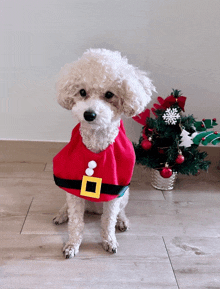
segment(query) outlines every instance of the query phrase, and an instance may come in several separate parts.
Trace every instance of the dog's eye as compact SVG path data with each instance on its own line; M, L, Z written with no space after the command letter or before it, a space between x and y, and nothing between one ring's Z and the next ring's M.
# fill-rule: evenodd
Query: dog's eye
M111 92L109 91L108 91L105 93L105 98L110 99L115 95Z
M83 89L82 88L79 92L82 97L85 97L87 94L85 90Z

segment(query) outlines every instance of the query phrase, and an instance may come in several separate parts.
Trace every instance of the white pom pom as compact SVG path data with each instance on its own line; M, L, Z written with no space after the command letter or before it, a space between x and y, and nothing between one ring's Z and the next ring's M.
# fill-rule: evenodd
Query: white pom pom
M94 170L90 168L87 168L85 172L87 176L92 176L94 174Z
M88 165L89 168L93 169L97 167L97 163L96 162L92 160L92 161L89 162Z

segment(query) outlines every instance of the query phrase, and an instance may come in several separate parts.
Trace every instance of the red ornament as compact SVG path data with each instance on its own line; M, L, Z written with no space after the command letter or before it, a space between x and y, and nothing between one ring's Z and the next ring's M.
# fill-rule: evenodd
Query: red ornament
M216 122L216 118L213 118L213 122Z
M203 123L206 119L204 118L202 119Z
M206 126L203 124L201 124L201 127L204 128Z
M165 154L165 150L163 149L158 149L159 154Z
M205 137L204 138L203 136L202 141L205 141Z
M175 162L178 164L182 164L183 163L185 159L183 155L181 154L179 154L176 159Z
M152 145L152 142L147 139L144 139L141 143L141 145L144 150L148 150L151 149Z
M171 177L173 173L171 168L167 167L165 167L160 171L160 175L164 178L170 178Z
M148 128L146 125L143 130L142 135L143 139L149 138L149 135L152 135L153 131L153 129L152 128Z
M216 131L213 133L217 135L219 133Z
M200 170L198 170L196 174L193 176L197 176L200 175Z

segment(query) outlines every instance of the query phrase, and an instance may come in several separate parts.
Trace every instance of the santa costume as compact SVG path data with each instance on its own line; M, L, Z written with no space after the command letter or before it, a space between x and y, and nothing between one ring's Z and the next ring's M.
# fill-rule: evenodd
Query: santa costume
M80 134L80 122L73 130L71 140L53 159L53 170L55 183L66 192L93 202L106 202L123 195L130 183L133 172L135 161L135 155L133 146L129 139L127 138L122 120L121 120L118 134L113 143L111 144L104 150L99 153L94 153L86 148L82 141L82 138Z

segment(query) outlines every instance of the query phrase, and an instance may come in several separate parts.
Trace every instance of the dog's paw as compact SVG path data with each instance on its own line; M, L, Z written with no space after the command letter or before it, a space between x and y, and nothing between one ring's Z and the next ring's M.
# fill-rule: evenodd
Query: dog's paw
M128 230L129 230L129 221L126 217L126 219L118 219L116 225L116 227L119 231L124 232Z
M64 223L68 221L68 214L66 213L60 214L58 213L53 219L54 224L57 225Z
M111 241L103 240L102 244L105 251L112 253L117 253L117 249L118 245L117 241L113 242L115 241Z
M75 245L68 242L67 243L64 247L63 250L63 252L65 259L69 259L75 257L78 252L79 252L79 246L75 246Z

